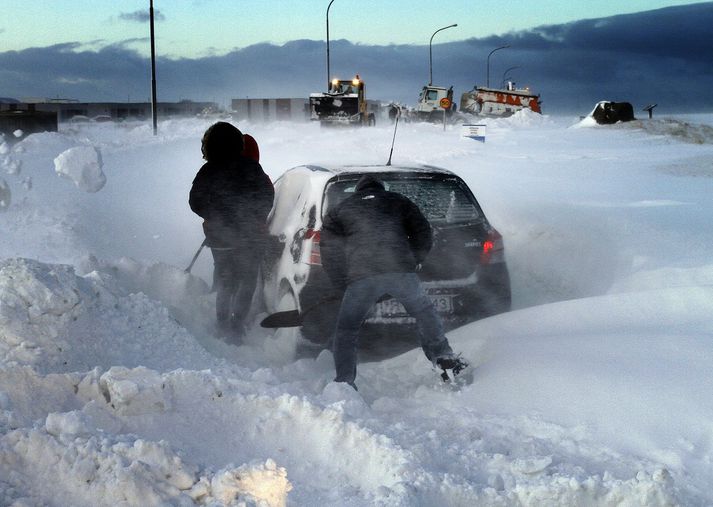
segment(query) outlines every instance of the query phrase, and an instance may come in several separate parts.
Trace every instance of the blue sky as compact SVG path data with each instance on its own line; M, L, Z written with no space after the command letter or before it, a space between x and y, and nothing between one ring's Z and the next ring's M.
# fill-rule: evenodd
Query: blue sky
M433 32L443 26L458 23L458 27L440 32L433 41L439 43L485 37L547 24L558 24L581 19L598 18L677 5L700 3L696 1L668 0L510 0L503 2L489 2L478 0L335 0L330 10L330 39L346 39L354 43L382 45L395 44L427 44ZM327 0L155 0L154 7L159 14L156 26L158 52L174 58L220 55L261 42L280 44L299 39L324 40ZM147 52L148 24L139 14L148 11L149 0L54 0L34 1L0 0L0 51L18 50L79 41L85 49L98 49L114 43L142 52Z

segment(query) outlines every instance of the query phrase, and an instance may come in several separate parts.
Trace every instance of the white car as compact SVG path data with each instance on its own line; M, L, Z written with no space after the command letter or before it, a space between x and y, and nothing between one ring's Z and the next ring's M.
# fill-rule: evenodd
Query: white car
M267 255L263 271L263 293L268 313L298 309L302 317L302 335L312 342L327 343L333 331L343 290L333 287L321 265L319 244L322 221L326 211L353 193L356 182L366 173L375 174L385 185L387 190L401 193L417 204L430 223L434 234L433 247L418 274L447 328L510 309L511 300L509 275L505 260L502 237L489 223L469 188L461 178L448 170L431 166L404 167L388 166L352 166L330 167L307 165L289 169L275 183L275 203L269 218L269 228L276 244ZM392 325L411 325L414 321L399 302L385 297L375 305L365 324Z

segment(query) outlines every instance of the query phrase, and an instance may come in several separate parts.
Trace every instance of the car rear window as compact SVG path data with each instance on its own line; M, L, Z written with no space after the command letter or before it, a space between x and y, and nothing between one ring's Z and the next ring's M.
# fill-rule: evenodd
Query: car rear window
M465 184L457 178L441 177L416 177L410 178L381 176L378 176L384 184L387 190L402 194L418 205L422 212L430 222L453 223L470 222L481 218L481 214L470 193L464 188ZM323 209L328 210L353 194L357 179L350 180L334 181L329 183L326 189L326 199Z

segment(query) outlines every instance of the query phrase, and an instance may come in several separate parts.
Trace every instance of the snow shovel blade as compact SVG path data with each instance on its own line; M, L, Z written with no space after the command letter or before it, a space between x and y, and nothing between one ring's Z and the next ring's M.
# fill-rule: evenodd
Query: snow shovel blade
M269 315L261 321L260 325L264 328L272 328L293 327L302 326L302 316L298 310L290 310L274 313Z
M306 315L325 304L336 301L341 300L343 294L339 293L339 294L329 296L306 308L300 313L298 309L273 313L261 321L260 325L264 328L271 328L294 327L302 326L304 317Z

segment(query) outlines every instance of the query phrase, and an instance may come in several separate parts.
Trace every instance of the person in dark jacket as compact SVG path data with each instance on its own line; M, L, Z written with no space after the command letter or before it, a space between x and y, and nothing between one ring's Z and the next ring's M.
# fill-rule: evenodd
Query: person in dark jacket
M234 126L225 122L218 122L207 129L202 139L202 154L206 162L199 170L193 182L189 197L189 203L192 210L204 219L203 226L207 244L211 249L214 260L214 287L216 291L216 313L219 333L233 339L239 338L245 331L245 321L256 286L259 267L268 238L267 217L273 205L274 191L272 183L257 161L243 155L244 145L243 134Z
M422 348L427 358L437 366L457 373L468 364L454 354L444 334L442 322L422 287L416 271L424 261L432 245L432 234L430 224L415 204L403 195L385 190L383 183L371 175L365 175L357 183L354 194L329 211L323 222L320 245L322 264L333 284L346 287L338 316L333 347L336 375L335 381L348 383L355 388L358 332L364 319L375 302L385 295L396 298L417 321Z

